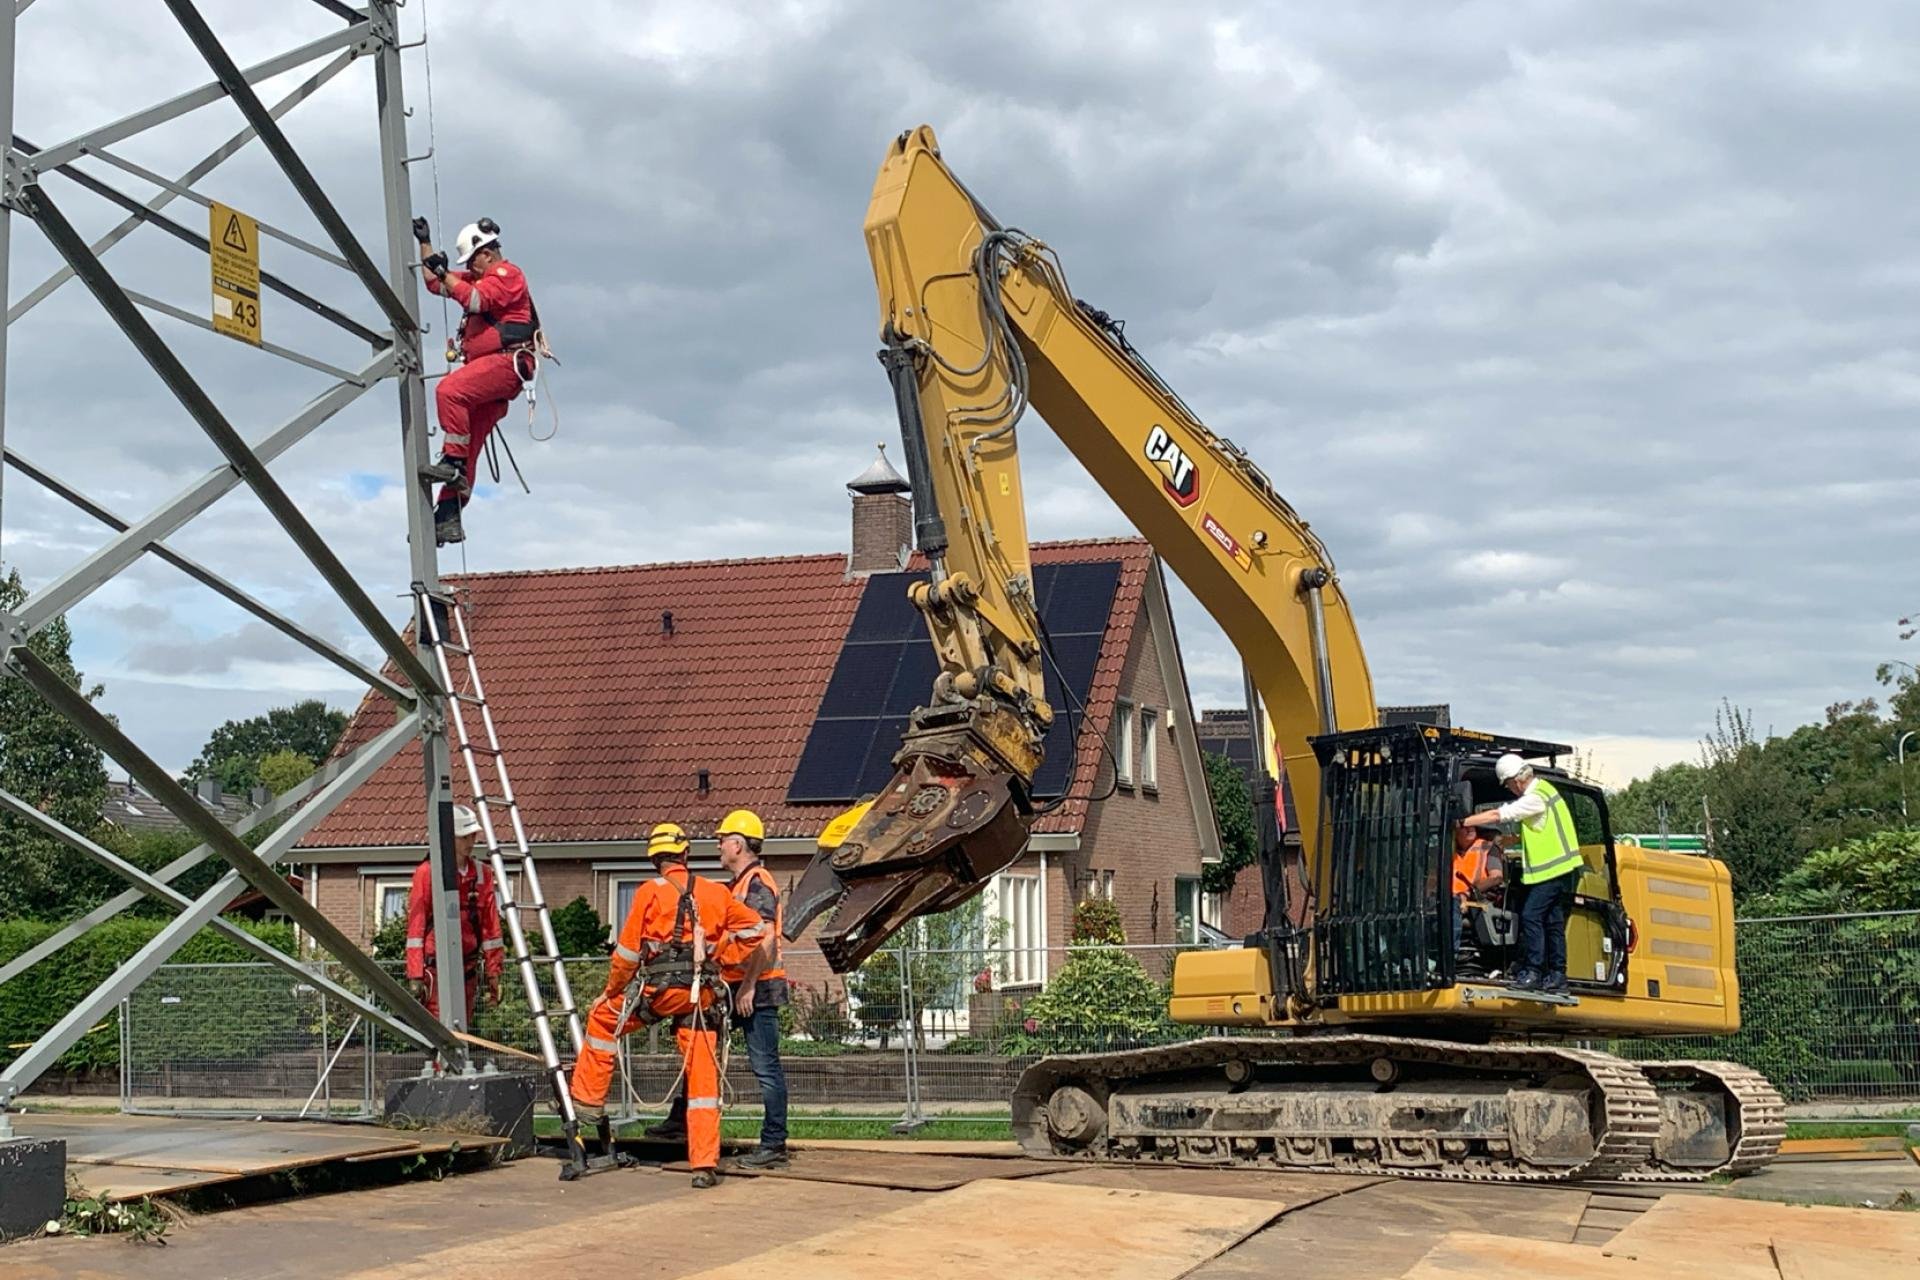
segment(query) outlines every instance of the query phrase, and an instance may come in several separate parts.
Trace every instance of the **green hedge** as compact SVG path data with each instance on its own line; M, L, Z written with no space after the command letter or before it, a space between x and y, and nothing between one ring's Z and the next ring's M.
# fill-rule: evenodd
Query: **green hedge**
M165 920L118 918L97 927L0 987L0 1066L9 1062L166 926ZM198 1019L205 1030L195 1032L195 1049L211 1056L245 1056L261 1048L267 1019ZM68 1049L55 1064L66 1069L118 1067L119 1037L116 1018L110 1014L103 1023ZM252 960L256 953L212 929L203 929L173 957L180 964L232 962ZM56 922L0 920L0 965L14 958L64 927ZM241 926L285 953L295 950L292 929L284 924L252 925ZM269 1016L273 1021L299 1017L291 1002L282 1001L283 1012ZM219 986L218 977L182 978L210 988ZM281 973L281 987L290 979Z

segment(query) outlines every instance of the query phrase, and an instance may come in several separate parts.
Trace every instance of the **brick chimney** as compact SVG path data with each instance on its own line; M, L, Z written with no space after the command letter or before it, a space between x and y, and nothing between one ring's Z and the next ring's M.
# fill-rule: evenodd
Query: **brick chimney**
M885 457L883 443L875 462L846 485L852 497L852 543L848 569L849 576L863 576L877 572L890 572L902 569L912 549L913 523L910 486Z

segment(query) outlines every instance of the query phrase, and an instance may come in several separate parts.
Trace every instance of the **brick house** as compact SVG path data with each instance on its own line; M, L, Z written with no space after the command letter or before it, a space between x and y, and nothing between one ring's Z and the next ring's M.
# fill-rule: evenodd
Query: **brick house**
M470 633L549 905L557 907L583 895L608 922L623 918L632 891L650 874L644 836L656 821L679 821L694 838L694 868L719 873L712 828L730 808L752 807L768 824L765 861L785 886L796 883L825 824L857 798L883 785L906 713L927 696L935 669L931 646L906 598L911 501L884 456L852 483L852 553L468 575L457 582L468 593ZM1132 941L1170 943L1196 938L1201 864L1220 855L1159 559L1140 538L1048 543L1034 547L1036 592L1054 642L1048 697L1065 709L1058 682L1066 680L1085 711L1058 717L1036 792L1058 804L1035 822L1027 852L989 887L988 906L1010 948L1008 980L1019 985L1044 979L1047 950L1067 943L1073 904L1094 893L1117 902ZM404 751L313 830L293 858L312 902L361 943L404 904L408 878L424 851L419 758ZM393 722L390 704L371 694L355 712L340 749L360 744ZM830 975L802 938L788 964L798 980L820 984ZM465 776L455 761L455 795L465 799Z

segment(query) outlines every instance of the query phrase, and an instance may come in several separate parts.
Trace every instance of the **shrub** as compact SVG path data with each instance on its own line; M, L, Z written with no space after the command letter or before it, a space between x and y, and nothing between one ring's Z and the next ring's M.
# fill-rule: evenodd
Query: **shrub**
M1168 1042L1193 1034L1191 1030L1172 1023L1166 1015L1167 991L1151 979L1137 959L1116 947L1100 946L1075 952L1044 990L1024 1001L1022 1020L1011 1027L1000 1045L1003 1052L1013 1055L1096 1051Z
M791 1024L798 1034L816 1042L842 1044L853 1038L853 1024L842 1001L824 984L816 988L797 983L790 988Z
M9 1046L30 1044L160 931L165 921L121 917L98 926L0 987L0 1065L12 1061L21 1050ZM300 985L292 975L274 969L272 984L281 997L243 1017L196 1018L180 1048L200 1057L252 1056L301 1023L300 1002L285 997L290 987ZM230 970L175 969L142 984L141 998L172 994L177 998L234 999ZM119 1063L119 1035L112 1019L71 1046L54 1064L67 1069L112 1067ZM196 934L173 957L181 965L251 961L257 954L209 927ZM0 921L0 964L21 954L63 927L54 921ZM282 952L294 953L293 932L288 924L241 925ZM161 994L155 983L169 988ZM168 1053L177 1051L169 1039Z
M1071 932L1071 942L1075 945L1100 945L1123 946L1126 942L1123 923L1118 909L1112 901L1102 898L1090 898L1079 903L1075 908Z

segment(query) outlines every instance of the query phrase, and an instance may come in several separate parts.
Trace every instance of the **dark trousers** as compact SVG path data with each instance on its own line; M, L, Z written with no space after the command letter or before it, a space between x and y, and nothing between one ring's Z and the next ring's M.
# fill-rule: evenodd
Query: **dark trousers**
M1577 870L1553 879L1525 886L1520 912L1521 969L1543 977L1565 976L1567 963L1566 924L1579 873Z
M741 1019L735 1014L735 1024L743 1029L751 1069L759 1086L764 1112L759 1146L772 1149L784 1148L788 1140L788 1090L779 1053L779 1010L776 1005L756 1006L750 1018ZM686 1115L686 1097L683 1089L673 1099L667 1122L684 1128Z

